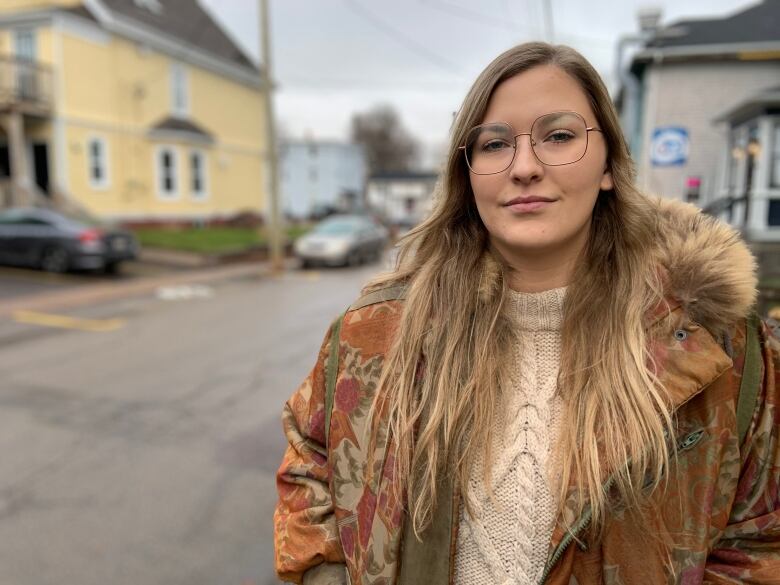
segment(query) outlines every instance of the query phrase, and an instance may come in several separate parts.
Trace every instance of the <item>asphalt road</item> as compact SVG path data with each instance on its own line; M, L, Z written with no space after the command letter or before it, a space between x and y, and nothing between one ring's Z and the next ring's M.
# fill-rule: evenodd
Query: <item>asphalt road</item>
M38 270L0 265L0 300L8 299L24 295L47 293L55 291L70 290L92 286L97 283L121 282L141 277L154 276L170 272L170 268L139 262L126 262L121 265L120 272L115 275L109 275L96 271L64 274L52 274Z
M98 305L87 304L58 313L18 312L0 319L0 571L2 585L243 585L276 583L273 572L272 513L276 498L274 476L285 444L279 421L282 405L311 368L328 323L358 295L361 284L383 267L378 266L315 272L292 272L280 278L252 276L195 286L179 283L139 297L118 299Z

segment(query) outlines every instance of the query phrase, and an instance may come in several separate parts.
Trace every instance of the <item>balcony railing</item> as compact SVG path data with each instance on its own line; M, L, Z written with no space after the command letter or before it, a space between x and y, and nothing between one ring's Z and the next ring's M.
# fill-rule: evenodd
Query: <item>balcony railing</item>
M0 110L8 109L14 107L24 112L35 113L45 113L51 110L53 74L51 67L32 61L14 57L0 56Z

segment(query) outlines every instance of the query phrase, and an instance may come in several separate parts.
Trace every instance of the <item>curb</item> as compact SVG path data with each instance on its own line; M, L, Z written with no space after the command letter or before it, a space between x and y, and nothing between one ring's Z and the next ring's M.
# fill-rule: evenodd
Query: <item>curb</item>
M22 298L16 298L0 303L0 318L9 316L20 310L44 310L63 309L104 302L120 298L138 296L149 293L162 286L177 284L215 282L250 276L268 276L271 272L269 263L246 263L218 267L202 270L190 270L162 276L140 278L129 282L114 282L55 292L46 292Z
M138 256L135 262L164 267L180 269L183 268L194 268L210 266L217 264L215 258L209 255L163 249L150 248L142 247Z
M167 249L142 247L137 261L145 264L171 268L182 269L200 268L233 264L241 262L259 262L267 261L269 253L267 246L256 246L236 251L211 254L207 254ZM287 244L284 248L284 256L288 258L292 255L292 244Z

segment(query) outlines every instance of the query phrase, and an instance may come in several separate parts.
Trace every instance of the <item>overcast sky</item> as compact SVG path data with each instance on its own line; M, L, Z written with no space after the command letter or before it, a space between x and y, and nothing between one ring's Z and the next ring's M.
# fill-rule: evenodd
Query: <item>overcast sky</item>
M379 103L390 103L398 109L405 125L426 147L423 164L431 164L446 141L451 119L476 75L500 52L520 42L545 39L543 0L393 0L270 0L273 72L278 85L275 101L276 115L282 131L293 138L348 139L350 115ZM663 25L685 18L722 17L758 2L735 0L618 0L551 0L554 41L574 46L594 64L610 87L614 86L615 45L621 36L638 32L637 10L651 5L661 8ZM201 0L255 60L259 54L257 0Z

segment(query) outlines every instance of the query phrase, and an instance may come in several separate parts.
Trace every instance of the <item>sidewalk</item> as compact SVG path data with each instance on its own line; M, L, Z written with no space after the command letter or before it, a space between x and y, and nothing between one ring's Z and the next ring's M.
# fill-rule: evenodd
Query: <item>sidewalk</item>
M267 276L271 273L269 262L253 262L242 264L235 264L210 268L176 271L158 276L142 277L126 281L109 282L59 291L42 293L0 301L0 318L6 317L20 310L28 310L45 311L58 310L99 303L127 297L144 295L153 291L159 287L180 284L198 284L222 281L251 276Z

